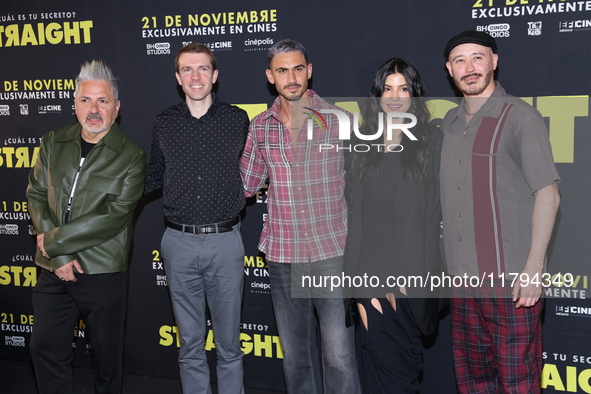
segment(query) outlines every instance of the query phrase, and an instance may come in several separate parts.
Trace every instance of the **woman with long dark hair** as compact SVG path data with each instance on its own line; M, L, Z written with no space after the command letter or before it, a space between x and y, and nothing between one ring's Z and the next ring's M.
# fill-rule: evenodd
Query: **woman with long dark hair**
M438 176L442 135L438 128L428 124L430 115L426 103L424 85L416 69L403 59L393 58L382 65L376 74L363 115L364 122L360 130L362 136L353 138L348 163L347 197L349 210L349 230L345 255L345 274L353 278L375 278L353 289L351 308L356 313L359 365L363 388L365 393L416 393L419 388L419 378L422 368L422 351L421 336L434 333L438 320L438 298L422 289L416 278L425 278L430 271L431 275L442 274L442 263L439 247L439 232L441 219ZM416 125L410 126L416 119Z

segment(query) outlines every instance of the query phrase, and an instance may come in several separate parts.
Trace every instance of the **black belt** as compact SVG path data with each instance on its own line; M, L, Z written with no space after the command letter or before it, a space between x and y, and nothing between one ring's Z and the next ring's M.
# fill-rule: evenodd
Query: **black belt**
M196 225L183 225L174 223L166 220L166 226L179 231L187 232L195 234L205 234L230 232L234 229L232 227L239 223L239 217L225 222L216 223L212 224Z

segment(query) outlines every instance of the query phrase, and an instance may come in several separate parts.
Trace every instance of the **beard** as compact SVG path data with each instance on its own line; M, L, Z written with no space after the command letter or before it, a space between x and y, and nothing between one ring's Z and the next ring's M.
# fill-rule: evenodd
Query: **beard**
M306 90L299 84L291 84L283 87L283 91L287 94L283 96L289 101L293 101L291 102L297 101L301 99ZM287 89L291 87L296 87L300 88L299 95L297 93L292 93L290 94Z
M479 84L483 81L481 79L474 83L467 84L463 80L468 77L474 76L478 76L482 77L482 74L477 73L473 73L466 75L459 79L454 78L454 82L456 86L464 95L469 96L475 96L481 94L491 83L493 79L494 75L494 70L492 70L486 74L483 83Z
M99 115L90 115L81 123L85 130L93 134L99 134L107 130L111 127L115 120L115 119L109 124L105 123L103 117ZM103 122L103 126L87 124L89 123L87 121L90 116L96 119L101 119Z

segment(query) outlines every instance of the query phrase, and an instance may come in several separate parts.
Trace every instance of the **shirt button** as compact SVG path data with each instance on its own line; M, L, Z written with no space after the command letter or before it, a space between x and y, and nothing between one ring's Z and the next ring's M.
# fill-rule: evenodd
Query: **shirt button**
M307 234L309 233L304 233L305 236L309 235Z
M301 187L298 187L298 190L301 190Z
M459 240L460 243L462 241L460 237Z
M461 159L458 159L458 163L461 163Z
M459 191L462 189L459 187L456 189Z
M301 210L301 213L304 213L304 210Z
M458 217L461 217L461 213L458 213Z

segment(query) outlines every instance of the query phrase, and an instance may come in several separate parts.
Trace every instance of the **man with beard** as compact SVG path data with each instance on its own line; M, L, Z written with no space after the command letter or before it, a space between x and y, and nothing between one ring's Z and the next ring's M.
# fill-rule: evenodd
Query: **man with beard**
M554 164L546 126L539 112L518 98L509 95L493 77L498 62L497 47L494 38L484 32L464 31L448 41L444 53L448 71L464 97L458 107L447 112L442 125L444 136L441 157L441 191L446 259L450 275L486 277L488 282L478 292L470 288L454 289L451 308L453 351L458 388L461 393L488 393L497 392L528 393L539 392L542 361L541 293L546 253L559 203L557 184L559 180Z
M258 248L267 255L272 297L277 326L284 350L284 371L288 393L359 393L360 388L354 351L353 327L346 328L344 304L340 295L309 294L305 288L290 285L297 282L302 272L341 276L345 241L347 212L344 197L344 159L342 149L319 150L322 144L338 144L338 123L335 116L324 116L326 123L314 122L309 115L324 109L338 109L307 88L312 74L312 64L308 62L305 49L302 44L291 40L281 40L271 47L268 54L269 63L266 72L269 83L274 85L279 95L271 108L252 120L241 163L241 169L246 195L251 197L269 180L267 207L268 212ZM323 378L320 373L316 333L317 324L321 334Z
M74 102L76 115L79 123L53 130L44 135L36 163L29 176L28 196L31 219L37 232L37 250L35 261L42 269L32 297L35 321L30 347L40 393L73 393L72 340L75 325L80 315L84 321L92 347L92 355L96 393L121 393L124 326L126 306L129 254L132 238L134 209L144 190L145 151L123 132L115 122L120 106L116 81L110 69L99 60L83 64L77 79Z

